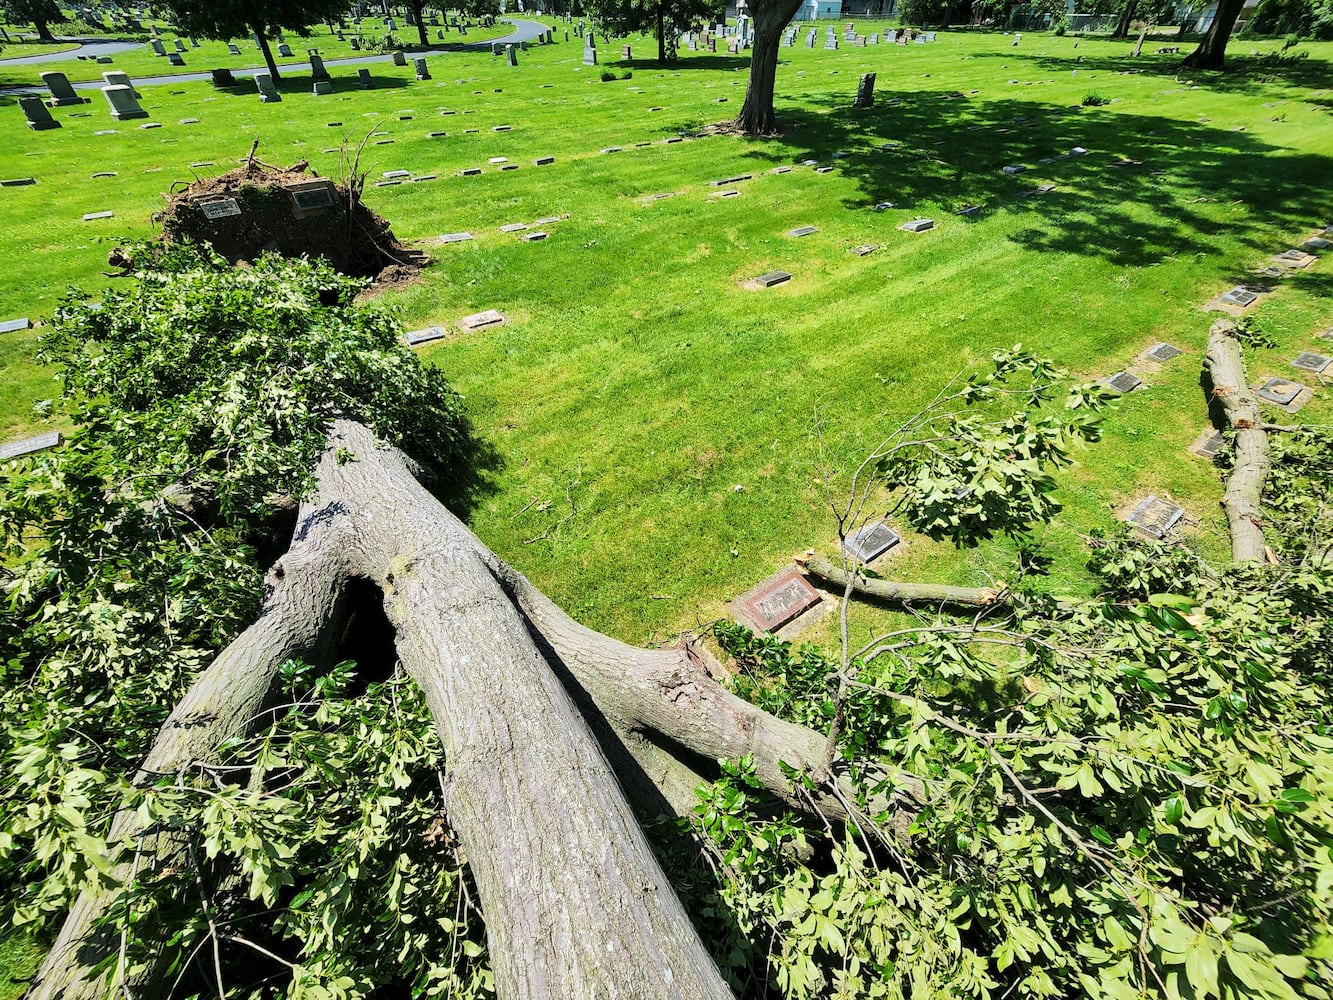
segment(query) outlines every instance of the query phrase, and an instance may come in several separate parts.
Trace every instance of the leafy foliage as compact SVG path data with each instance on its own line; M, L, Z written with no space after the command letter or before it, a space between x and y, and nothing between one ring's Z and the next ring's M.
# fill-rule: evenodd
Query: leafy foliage
M65 448L11 464L0 482L0 579L7 610L0 622L0 754L13 784L0 807L0 876L8 919L37 929L60 914L84 885L109 881L116 853L135 846L106 844L109 819L118 808L136 808L197 845L199 869L154 877L121 897L131 927L170 904L176 921L182 902L193 912L172 938L177 956L192 954L202 918L192 904L207 883L219 906L228 895L274 905L305 871L303 902L288 901L274 928L308 950L308 995L338 995L329 982L361 982L384 968L327 941L335 916L359 901L456 886L458 863L435 859L422 831L430 797L416 795L392 824L394 790L428 785L438 764L419 709L396 680L367 700L346 695L346 672L320 684L292 684L299 697L252 746L237 746L199 781L175 774L138 788L129 780L158 727L191 679L256 613L264 553L274 545L274 498L301 496L331 417L359 418L445 476L460 469L468 447L458 399L438 370L423 368L399 340L393 316L353 305L360 284L319 263L268 259L242 270L195 248L134 252L142 269L97 304L68 298L41 350L63 368L64 395L58 407L77 427ZM414 975L442 983L456 972L423 965ZM441 930L440 924L394 930L405 941ZM365 919L377 925L399 911L391 908ZM365 777L361 786L342 773L344 765ZM380 845L374 863L357 853ZM413 975L408 962L392 975Z

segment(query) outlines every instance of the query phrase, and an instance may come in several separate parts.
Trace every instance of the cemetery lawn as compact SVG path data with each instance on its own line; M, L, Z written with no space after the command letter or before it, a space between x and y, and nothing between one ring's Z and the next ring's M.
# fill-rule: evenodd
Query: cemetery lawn
M1304 60L1264 61L1281 42L1232 42L1229 73L1175 75L1176 56L1127 57L1130 44L1026 33L1017 49L1006 35L941 33L937 44L856 48L782 48L777 90L783 138L756 142L698 131L736 115L745 93L747 57L683 51L678 65L619 60L622 42L600 43L602 67L582 66L580 41L560 42L519 53L519 66L475 52L431 58L431 82L382 61L373 66L377 90L356 90L356 67L331 67L337 94L312 98L306 78L285 80L282 104L259 105L252 83L219 92L206 83L139 87L157 130L110 122L103 102L53 110L63 129L26 134L18 108L3 109L11 141L0 153L0 177L36 177L36 185L2 189L0 319L50 316L67 284L102 287L107 252L121 239L152 236L151 214L173 186L229 168L259 139L258 158L283 166L304 158L323 176L346 176L346 152L379 126L361 155L367 203L436 260L417 283L377 298L402 310L403 329L446 324L455 334L420 351L466 395L492 485L469 514L477 534L583 622L639 644L724 616L727 602L808 547L831 554L836 534L824 487L839 491L860 457L959 374L985 366L992 352L1019 343L1092 380L1133 365L1146 385L1117 402L1098 441L1060 478L1063 513L1041 536L1053 561L1042 588L1086 593L1086 537L1151 492L1186 508L1185 539L1213 560L1228 556L1218 469L1185 451L1207 423L1199 376L1212 300L1327 223L1333 160L1332 44L1301 44ZM1333 257L1326 256L1247 310L1279 346L1248 352L1251 376L1286 375L1319 389L1299 419L1327 424L1333 392L1289 364L1299 350L1333 350L1314 334L1333 327ZM965 550L911 536L879 569L894 578L978 585L1015 579L1014 545L1000 541ZM32 403L55 394L30 332L0 335L0 441L43 429ZM489 308L505 312L505 326L458 334L459 318ZM851 111L858 75L878 72L875 108ZM1159 340L1181 347L1184 356L1159 367L1135 359ZM558 216L535 243L498 227ZM855 609L853 643L883 624L883 612ZM750 278L778 268L794 278L766 291L745 287ZM438 178L375 188L384 171ZM920 215L936 220L933 231L909 235L896 227ZM476 240L440 246L435 237L462 230ZM225 64L186 54L187 71ZM651 38L633 37L635 54L656 53ZM82 214L106 210L115 218L83 223ZM822 642L832 635L828 620L809 635ZM1078 146L1088 154L1043 163ZM633 78L600 82L603 69ZM1091 92L1111 103L1081 106Z

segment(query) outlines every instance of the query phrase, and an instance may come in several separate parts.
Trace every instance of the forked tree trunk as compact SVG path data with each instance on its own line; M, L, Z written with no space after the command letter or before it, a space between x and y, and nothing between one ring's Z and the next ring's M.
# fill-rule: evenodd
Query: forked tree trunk
M735 123L738 128L752 136L771 135L778 132L774 106L775 79L782 31L800 7L803 0L757 0L750 8L754 23L754 39L746 98Z
M1257 401L1247 382L1240 343L1235 336L1236 324L1229 320L1218 320L1210 329L1205 362L1213 397L1219 404L1234 433L1234 466L1225 486L1221 503L1227 514L1232 541L1232 558L1235 563L1263 562L1267 559L1261 503L1263 489L1270 467L1270 460L1267 436Z
M417 482L403 453L376 446L367 427L339 420L317 471L317 495L303 507L294 545L282 567L299 554L307 570L274 569L275 593L303 592L305 613L291 632L307 642L326 628L336 602L329 588L355 576L379 584L402 666L422 689L445 748L445 813L468 857L485 915L497 996L503 1000L576 997L721 998L731 995L656 861L622 791L612 761L630 786L650 783L679 810L688 809L698 776L685 761L751 755L759 779L791 806L846 820L849 796L831 773L823 734L776 719L722 689L686 651L640 651L580 626L488 549ZM265 614L208 669L172 719L188 720L210 712L217 722L182 748L183 722L165 726L150 758L154 771L176 774L253 718L278 662L294 654L292 636L276 644L268 631L282 632L288 615ZM87 964L109 953L90 931L102 894L89 892L74 908L33 996L87 998ZM146 843L140 858L151 865L170 863L174 846ZM215 685L245 662L244 696ZM794 789L784 765L813 775L813 790ZM899 799L872 804L911 817ZM133 996L153 995L153 982L135 982ZM901 780L909 797L920 799L920 787ZM132 817L116 818L133 841Z
M1220 0L1212 22L1196 50L1188 55L1182 62L1182 67L1219 70L1223 68L1226 47L1235 24L1245 4L1245 0Z

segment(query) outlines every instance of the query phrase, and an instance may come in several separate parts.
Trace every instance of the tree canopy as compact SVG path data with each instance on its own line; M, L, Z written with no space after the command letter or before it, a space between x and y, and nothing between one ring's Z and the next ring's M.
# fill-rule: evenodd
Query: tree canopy
M716 12L716 6L703 0L592 0L583 4L583 10L600 28L614 35L622 35L637 32L652 33L657 39L659 61L675 57L674 32L678 30L688 30Z
M913 609L864 647L821 652L720 622L708 635L733 660L725 691L677 653L598 645L492 553L485 570L524 611L512 627L535 634L585 697L581 710L610 760L627 751L641 763L638 813L672 885L638 897L678 896L718 972L738 995L795 997L1052 996L1320 1000L1333 976L1333 581L1329 574L1333 473L1328 431L1296 430L1274 435L1264 525L1273 562L1212 566L1189 548L1125 534L1089 540L1094 595L1047 594L1037 551L968 606L899 594ZM462 846L454 781L473 744L450 751L431 683L404 672L413 568L439 554L414 548L349 593L337 633L285 658L234 736L165 768L150 749L165 736L189 740L215 722L172 712L203 667L240 634L280 617L271 595L310 570L299 548L334 522L369 519L327 484L358 479L395 502L412 476L466 499L472 441L449 383L399 344L393 314L352 303L360 284L315 263L269 259L237 270L197 249L138 250L135 274L96 303L68 299L42 349L63 371L58 411L76 426L65 448L8 465L0 479L0 583L10 611L0 622L0 747L11 781L0 809L0 873L5 917L33 930L58 924L82 894L110 901L90 922L108 984L148 979L155 995L363 997L385 988L456 997L525 996L511 972L536 956L515 954L483 868L501 840ZM998 530L1023 535L1057 511L1053 473L1093 440L1107 396L1018 347L943 387L935 402L828 483L840 537L887 507L921 531L971 544ZM671 667L649 685L670 712L693 712L671 743L598 685L626 683L657 662ZM531 820L557 858L579 812L603 807L579 799ZM494 602L439 596L434 623L458 623ZM731 711L723 743L693 742L711 705ZM605 940L596 921L566 929L572 942ZM656 991L686 970L644 965ZM490 730L457 716L447 721L480 742ZM848 601L865 578L844 565ZM337 551L356 562L357 536Z
M56 0L0 0L0 10L8 22L17 24L32 23L37 31L40 40L49 42L53 40L49 25L65 23L69 18Z
M164 0L162 5L171 19L182 33L210 39L227 40L243 36L252 32L257 36L269 70L275 81L281 78L269 45L269 34L278 31L292 31L305 37L312 26L345 15L349 6L347 0L236 0Z

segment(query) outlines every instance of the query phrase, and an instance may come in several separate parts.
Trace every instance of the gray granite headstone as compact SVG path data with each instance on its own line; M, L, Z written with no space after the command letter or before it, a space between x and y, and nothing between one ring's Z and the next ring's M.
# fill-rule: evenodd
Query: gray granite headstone
M793 237L804 237L818 232L818 228L813 226L802 226L788 231L787 235Z
M360 68L358 71L358 80L359 86L363 89L373 89L373 82L370 70L366 68Z
M439 235L438 242L442 244L449 244L470 241L474 239L473 235L469 232L460 232L456 233Z
M293 51L287 43L281 43L278 48L278 56L284 58L289 58L293 57Z
M1333 247L1333 241L1319 236L1308 238L1301 246L1308 251L1323 251Z
M1314 263L1317 258L1312 254L1293 248L1276 255L1270 259L1282 266L1304 269Z
M319 96L330 95L334 93L333 87L331 80L325 79L323 80L314 80L312 83L312 95Z
M900 534L883 521L863 526L846 539L843 546L846 552L862 562L868 563L882 555L900 542Z
M517 47L511 43L505 46L506 61L508 65L514 67L518 66Z
M27 124L30 129L40 131L61 128L62 124L54 119L41 98L34 96L19 96L18 101L19 105L25 116Z
M1162 342L1155 345L1146 352L1146 356L1151 359L1158 362L1167 362L1181 355L1182 351L1172 345Z
M0 321L0 334L26 330L30 328L31 324L28 318L25 317L16 319L4 321Z
M1305 390L1305 386L1289 380L1278 377L1274 377L1267 380L1256 392L1256 397L1281 406L1286 406L1290 404Z
M1155 538L1161 539L1172 529L1184 514L1183 508L1160 499L1152 494L1137 504L1125 521Z
M1131 373L1121 370L1105 380L1105 384L1119 393L1128 393L1138 388L1143 384L1141 379Z
M1198 454L1211 459L1215 458L1225 446L1225 438L1223 434L1215 431L1200 444L1197 449Z
M851 248L850 252L860 257L868 255L878 249L878 245L868 244L864 244Z
M933 229L935 225L934 220L925 218L918 218L906 222L898 226L900 230L913 233L919 233Z
M253 78L256 85L261 103L270 103L281 102L282 98L278 93L269 73L257 73Z
M309 57L311 65L311 76L312 82L327 82L331 79L321 56L311 53Z
M1333 362L1333 358L1312 352L1301 351L1292 362L1292 366L1315 373L1321 373Z
M511 223L499 227L499 231L502 233L513 233L527 230L528 226L523 223Z
M754 279L757 283L763 287L769 287L789 281L793 275L787 272L776 270L761 275Z
M405 53L400 50L395 50L392 54L392 65L404 67L408 64Z
M545 156L534 159L534 165L540 166L553 164L556 159L552 156Z
M165 56L166 52L165 47L161 41L157 39L152 39L150 43L153 52L155 56Z
M853 107L858 108L869 108L874 106L874 90L876 79L876 73L865 73L860 78L857 93L854 100Z
M52 106L81 105L85 100L75 92L64 73L51 71L40 74L43 83L48 89L52 96L48 103Z
M228 42L228 51L230 55L239 56L242 54L239 46L234 43Z
M135 98L133 89L129 86L117 85L100 88L109 106L111 117L117 121L129 120L149 117L147 112L142 109Z
M27 438L13 441L0 446L0 461L7 461L58 446L63 439L59 431L53 431Z

